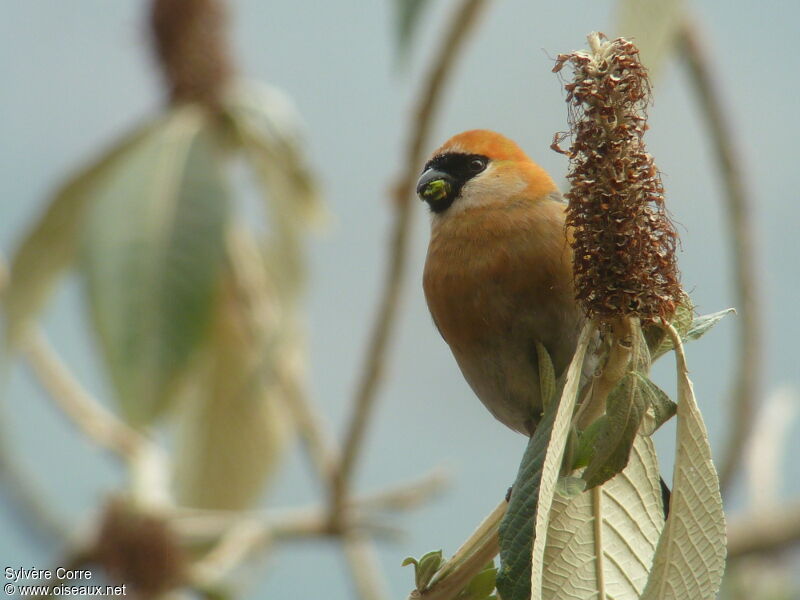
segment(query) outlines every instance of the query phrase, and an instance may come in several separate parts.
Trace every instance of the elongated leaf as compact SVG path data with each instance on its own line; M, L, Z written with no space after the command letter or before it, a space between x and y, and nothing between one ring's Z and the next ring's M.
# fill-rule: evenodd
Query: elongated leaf
M646 376L642 376L643 391L647 400L648 407L644 417L640 431L641 435L650 436L657 430L668 420L676 414L677 406L668 396L668 395L650 380Z
M424 12L429 4L429 0L395 0L396 8L396 21L398 53L401 60L405 59L418 25Z
M175 395L177 381L207 329L216 277L223 252L223 230L228 209L228 194L213 133L200 109L188 107L176 109L164 124L150 132L118 168L95 189L86 230L83 261L92 320L124 416L133 424L148 424L166 408Z
M634 41L640 51L642 63L648 68L652 77L656 77L674 48L674 41L685 14L684 0L620 0L618 4L618 34Z
M737 312L732 307L712 314L699 316L693 320L685 336L686 340L695 340L701 337L727 315Z
M276 306L276 296L266 276L263 259L255 241L242 227L231 227L227 237L227 254L204 359L195 363L190 377L196 385L192 396L177 416L181 444L175 468L179 500L185 505L203 508L239 510L253 507L283 456L283 450L293 430L280 374L293 350L288 346L293 340L282 340L280 350L275 345L281 315Z
M697 600L710 600L716 597L724 570L726 551L725 521L719 487L718 477L712 461L707 432L695 399L682 346L675 333L678 386L677 431L677 448L669 517L659 541L647 585L642 595L642 600L690 599Z
M665 329L659 324L652 324L644 328L644 336L647 342L651 357L652 362L667 352L672 349L672 343ZM675 312L668 321L672 324L683 338L690 327L694 316L694 308L688 296L685 296L676 308Z
M637 600L647 582L650 567L664 522L659 481L659 468L652 440L637 435L628 465L622 472L598 488L568 497L556 496L553 501L545 551L542 590L542 600L592 600L602 597L618 600Z
M306 157L303 125L299 115L287 96L277 89L248 82L235 88L226 99L226 108L235 136L254 175L265 203L268 233L265 243L269 271L284 299L292 304L304 280L305 266L303 235L309 227L324 221L324 212L319 201L316 182Z
M647 400L643 391L644 379L640 374L631 371L624 376L607 398L606 411L601 427L594 440L594 453L583 475L589 489L607 481L625 468L634 441L647 408Z
M556 379L554 367L551 359L547 350L538 340L536 343L537 359L539 376L539 384L542 406L546 408L550 403L556 391Z
M116 170L136 150L156 124L148 123L127 134L107 152L73 176L56 192L40 218L28 233L15 253L11 263L10 280L3 299L3 304L6 320L6 338L12 345L18 342L21 333L43 308L58 279L76 258L79 241L88 208L95 195L96 188Z
M541 511L546 511L548 516L555 491L578 389L584 356L594 329L589 324L582 331L574 357L568 369L562 397L557 406L551 405L536 429L525 451L513 488L508 510L500 525L500 545L501 567L497 577L497 589L504 600L523 600L531 597L532 566L539 571L537 581L541 582L541 564L536 564L537 557L535 544L536 532L546 530L548 519L542 518ZM533 570L533 577L537 577L537 572Z
M511 600L523 600L530 597L531 554L533 545L534 525L541 481L542 470L555 416L555 408L545 412L527 446L513 487L508 509L499 529L501 567L497 576L497 588L503 598Z
M692 341L700 338L712 328L727 315L736 313L734 308L728 308L728 309L705 315L694 317L693 312L679 311L671 322L673 326L677 330L683 341ZM670 337L665 335L658 345L657 349L652 352L653 360L658 357L667 352L674 349L674 345Z

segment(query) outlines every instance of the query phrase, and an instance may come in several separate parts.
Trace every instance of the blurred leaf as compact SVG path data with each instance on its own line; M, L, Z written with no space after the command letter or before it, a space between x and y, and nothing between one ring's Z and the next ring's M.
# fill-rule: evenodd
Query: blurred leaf
M215 282L223 251L223 231L229 208L228 191L214 133L201 110L188 106L173 110L169 119L153 131L126 156L126 160L94 190L85 233L83 263L92 320L124 417L135 425L149 424L175 397L179 378L207 330Z
M606 412L603 424L597 433L594 442L594 451L591 459L583 474L588 489L600 485L622 471L626 466L632 446L647 407L647 402L643 388L643 377L632 371L626 374L608 396L606 403Z
M268 219L268 234L265 244L269 270L279 292L292 302L304 280L305 266L302 236L308 228L323 222L325 214L318 199L317 185L305 155L304 128L299 115L287 96L276 88L247 82L234 89L226 99L226 109L235 137L252 169L264 200Z
M196 384L194 392L177 416L181 443L175 469L179 501L184 505L201 508L234 510L252 508L283 455L283 451L293 429L286 405L280 372L291 350L286 346L291 340L283 340L280 350L274 346L281 316L275 305L275 293L266 277L263 259L256 243L244 228L232 227L228 236L226 264L215 306L213 319L204 361L198 361L191 377Z
M637 600L647 581L649 569L664 522L659 481L659 468L652 440L637 435L629 461L623 472L592 492L585 492L568 496L558 495L553 501L544 559L542 597L549 600L594 600L599 597L612 598L616 600ZM598 580L598 571L603 573L602 580Z
M618 34L632 40L640 50L641 61L654 79L659 74L662 67L674 49L675 39L685 14L684 0L619 0L618 5Z
M561 468L564 450L570 430L570 424L577 394L583 361L592 331L591 326L586 326L581 334L575 355L568 369L560 401L545 412L527 446L515 480L507 512L500 524L499 537L501 568L497 576L497 590L504 600L525 600L531 596L531 578L541 574L541 558L544 550L536 546L538 532L546 531L550 508Z
M395 0L396 12L395 18L397 30L397 52L401 61L405 59L413 39L422 16L429 5L429 0Z
M556 378L553 364L548 352L544 346L537 340L536 345L540 392L542 405L543 409L546 409L555 394L556 388Z
M716 597L725 567L726 545L726 529L717 473L714 467L706 429L695 399L683 351L680 347L675 353L678 378L677 448L669 515L665 528L660 537L647 585L642 595L642 600L663 600L669 598L690 598L694 600L710 600Z
M114 174L131 154L137 151L156 124L148 123L127 134L109 150L91 164L83 168L56 191L49 204L37 222L26 235L14 256L11 265L10 280L3 299L6 322L6 339L12 344L17 343L23 330L41 311L58 279L76 258L78 243L88 208L94 198L97 187Z

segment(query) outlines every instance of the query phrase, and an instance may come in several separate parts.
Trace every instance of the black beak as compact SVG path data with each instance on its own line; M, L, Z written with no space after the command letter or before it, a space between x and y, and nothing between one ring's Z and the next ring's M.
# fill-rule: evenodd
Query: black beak
M454 179L448 174L429 167L420 177L418 181L416 191L420 199L428 203L432 209L436 212L443 210L452 203L453 197L453 193L456 187Z

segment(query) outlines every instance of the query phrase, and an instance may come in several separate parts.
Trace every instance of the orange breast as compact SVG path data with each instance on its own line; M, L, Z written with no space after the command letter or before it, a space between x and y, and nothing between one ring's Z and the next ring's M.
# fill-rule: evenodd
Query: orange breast
M455 352L469 352L480 346L493 344L499 337L515 335L520 328L533 328L532 333L547 346L556 342L557 332L554 322L552 337L547 330L548 320L573 309L570 249L565 237L563 205L553 201L509 203L501 209L497 207L475 208L441 221L433 231L426 263L423 283L428 306L442 335Z

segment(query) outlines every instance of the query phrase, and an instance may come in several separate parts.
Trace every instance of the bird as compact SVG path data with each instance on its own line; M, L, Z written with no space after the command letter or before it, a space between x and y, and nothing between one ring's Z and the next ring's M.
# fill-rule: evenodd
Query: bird
M431 218L430 238L423 274L423 290L433 321L452 353L467 383L494 417L513 430L531 437L542 417L537 342L547 350L557 377L565 371L573 356L586 315L575 299L572 269L571 233L565 225L566 204L552 178L513 141L494 131L474 129L453 136L430 155L417 182L416 193L429 206ZM583 373L593 369L586 361Z

